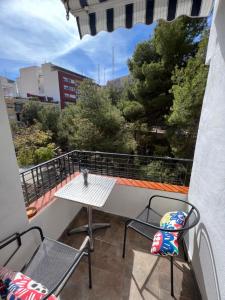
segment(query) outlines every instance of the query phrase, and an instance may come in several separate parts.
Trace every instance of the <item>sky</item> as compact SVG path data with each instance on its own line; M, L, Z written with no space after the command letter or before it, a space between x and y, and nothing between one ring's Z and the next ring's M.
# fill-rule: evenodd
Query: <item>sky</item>
M153 34L154 28L154 24L150 26L139 24L130 29L120 28L112 33L100 32L97 36L93 37L87 35L80 41L75 18L71 14L68 22L66 19L66 13L63 5L60 0L0 0L0 7L1 16L0 23L0 34L1 38L0 49L0 74L14 80L19 76L19 69L23 67L34 65L40 65L45 62L51 62L60 66L79 73L98 81L98 67L100 70L100 83L104 84L110 79L128 75L127 61L132 55L137 44L142 41L147 40ZM112 67L112 49L114 49L115 70L113 76Z

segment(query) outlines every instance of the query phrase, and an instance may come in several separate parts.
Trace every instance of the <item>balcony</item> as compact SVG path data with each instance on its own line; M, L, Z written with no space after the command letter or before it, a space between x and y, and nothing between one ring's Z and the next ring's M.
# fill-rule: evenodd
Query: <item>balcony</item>
M24 195L26 207L35 207L37 211L36 215L30 219L30 225L41 225L45 232L53 238L59 239L65 243L74 247L79 247L85 235L81 234L68 236L66 232L70 228L85 224L87 220L86 212L80 204L53 197L54 193L60 188L78 175L82 168L88 168L94 174L116 177L117 182L103 209L93 211L93 222L106 222L111 224L110 228L97 231L94 235L94 245L95 249L92 255L93 277L93 289L89 291L86 271L87 267L86 262L81 262L78 268L65 287L61 295L61 299L170 299L170 261L166 258L154 256L150 254L151 243L133 231L128 231L126 259L122 259L122 252L124 225L127 218L136 216L146 205L150 196L155 194L175 197L186 200L192 165L192 161L167 158L109 153L84 151L75 150L39 165L33 167L20 173L20 177ZM176 299L201 299L192 271L191 265L186 263L181 249L181 254L176 260L174 269L175 287L175 293ZM156 162L159 169L146 172L145 166ZM170 209L165 204L161 206L162 213Z
M75 150L44 163L40 164L20 173L23 190L26 206L28 206L35 202L36 206L42 200L50 197L49 191L53 192L73 178L82 168L86 168L93 174L103 175L117 177L117 183L121 185L138 187L169 192L176 192L187 193L189 184L192 166L192 160L186 159L179 159L148 156L121 154L101 152L82 151Z

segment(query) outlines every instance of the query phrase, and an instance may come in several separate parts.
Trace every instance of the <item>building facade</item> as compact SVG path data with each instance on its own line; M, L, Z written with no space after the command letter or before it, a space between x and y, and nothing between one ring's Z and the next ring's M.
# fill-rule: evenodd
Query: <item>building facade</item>
M18 95L23 98L37 98L43 102L55 102L60 103L61 108L63 108L69 103L76 103L77 97L79 93L79 85L86 77L84 76L66 69L62 68L51 63L46 63L39 66L33 66L25 68L20 69L20 77L16 80L18 91Z

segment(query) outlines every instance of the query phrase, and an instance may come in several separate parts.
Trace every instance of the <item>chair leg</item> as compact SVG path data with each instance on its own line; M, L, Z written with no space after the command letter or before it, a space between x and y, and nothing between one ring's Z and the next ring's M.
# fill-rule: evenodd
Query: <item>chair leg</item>
M123 248L123 252L122 257L125 258L126 244L127 230L127 224L125 224L124 233L124 239Z
M185 262L188 262L188 257L186 248L184 239L182 237L182 245L183 249L184 257Z
M89 288L92 289L92 271L91 262L91 258L90 249L88 249L88 267L89 271L88 269L89 275Z
M174 276L173 271L173 257L172 255L170 259L171 269L171 296L174 297L174 277L173 274Z

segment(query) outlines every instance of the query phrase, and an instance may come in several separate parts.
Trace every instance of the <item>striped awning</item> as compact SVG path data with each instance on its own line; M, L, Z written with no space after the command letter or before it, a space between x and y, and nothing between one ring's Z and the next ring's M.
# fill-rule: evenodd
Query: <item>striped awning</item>
M161 19L171 21L181 15L185 15L193 17L205 17L209 15L211 11L213 3L213 0L62 0L66 8L68 17L70 11L76 18L81 39L85 34L95 35L101 31L106 31L111 32L120 27L130 28L138 23L150 24L155 21Z

